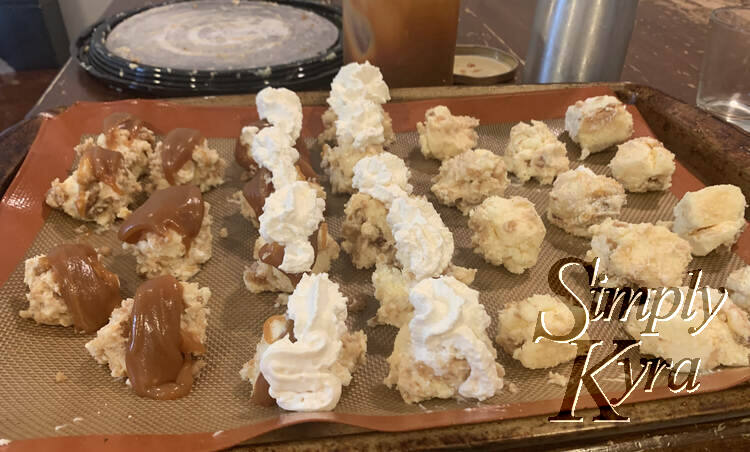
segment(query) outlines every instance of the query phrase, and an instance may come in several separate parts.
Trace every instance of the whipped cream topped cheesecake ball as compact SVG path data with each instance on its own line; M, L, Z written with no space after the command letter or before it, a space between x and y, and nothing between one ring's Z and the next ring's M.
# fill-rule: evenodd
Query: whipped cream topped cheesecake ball
M322 141L330 141L335 137L340 145L356 139L358 128L352 129L352 119L348 118L353 108L357 111L356 105L371 103L377 106L381 106L390 100L390 93L379 69L368 62L360 63L353 62L342 67L332 81L330 94L327 101L330 107L323 116L324 131L323 136L331 137ZM376 137L378 139L383 138L382 145L387 147L394 139L391 117L381 107L382 113L372 116L371 119L379 119L381 123L372 125L378 130ZM373 111L377 110L368 106L360 109Z
M99 365L108 365L112 378L127 377L126 383L141 397L163 400L170 400L186 396L191 390L193 382L205 364L199 357L205 354L207 318L210 311L207 305L212 293L209 288L202 288L196 283L184 283L166 274L140 284L134 297L123 300L120 306L113 311L108 323L99 330L96 337L84 346Z
M678 203L674 209L674 216L673 231L688 241L692 248L693 256L704 256L721 246L731 247L737 240L747 224L744 217L746 205L746 200L740 188L732 185L725 184L706 187L695 192L688 192Z
M255 227L259 227L258 219L262 213L266 198L273 192L275 187L281 187L297 181L306 181L316 188L319 197L324 200L326 196L325 192L318 182L318 176L310 164L309 155L299 153L292 145L291 136L275 125L264 129L257 134L252 146L253 162L258 168L251 179L244 185L242 190L235 193L230 200L239 205L241 214L252 222Z
M633 133L633 119L623 103L613 96L598 96L579 101L568 107L565 117L565 129L569 134L570 138L582 148L580 159L585 159L590 154L602 151L616 144L622 143L629 139Z
M197 129L183 128L177 128L169 132L149 156L149 181L147 185L147 191L151 192L172 186L181 185L195 185L205 192L224 183L224 174L228 163L221 158L216 150L209 148L206 138Z
M413 307L409 300L409 290L418 282L410 272L395 265L378 262L371 278L374 288L374 295L380 306L377 311L376 316L370 323L402 327L410 321L413 315ZM452 277L467 285L473 284L477 270L458 266L452 263L443 271L443 275Z
M540 369L554 367L562 363L573 360L577 354L577 346L573 344L555 342L543 337L538 343L533 341L538 317L540 312L544 312L544 325L549 332L557 336L561 336L569 333L575 325L575 318L569 307L554 296L537 294L520 301L513 302L505 305L498 315L498 333L496 339L497 343L502 346L504 350L525 367L531 369Z
M750 266L745 266L732 272L728 277L725 286L730 292L731 298L737 305L746 310L750 310Z
M628 192L666 191L671 185L671 179L675 169L674 154L667 150L660 141L650 137L642 137L630 140L618 146L617 152L609 164L613 176Z
M409 183L410 171L401 159L392 154L385 152L377 155L363 158L354 167L353 187L358 191L347 202L344 209L345 217L342 227L342 248L350 255L356 268L371 268L378 262L392 263L395 258L395 242L386 218L389 207L394 199L410 195L413 188Z
M519 274L536 264L544 237L546 233L546 229L533 204L527 199L522 197L502 198L498 196L493 196L487 199L470 213L468 225L472 232L472 243L475 253L482 255L486 261L494 265L503 266L510 272Z
M332 82L330 95L327 101L335 115L335 127L336 143L333 147L328 144L323 145L321 156L321 166L328 176L334 193L352 193L353 166L362 158L383 152L383 148L389 146L394 138L391 120L381 105L390 100L389 91L378 68L366 63L353 63L343 66ZM323 135L331 135L330 130L326 130Z
M600 272L607 275L607 281L601 285L607 287L615 287L630 286L652 288L679 286L686 275L688 265L692 260L689 243L665 227L648 223L633 224L606 218L601 224L592 226L591 250L587 252L586 259L592 261L596 258L600 258Z
M24 282L30 290L26 295L29 305L27 309L20 311L20 317L29 318L40 324L74 326L76 330L89 333L94 332L106 323L112 310L121 303L119 277L105 268L96 250L87 244L63 244L53 248L45 255L39 255L25 260Z
M125 165L137 179L148 172L148 155L153 152L156 140L153 127L140 119L128 113L116 112L104 118L102 132L96 137L96 145L103 148L113 150L122 154Z
M396 250L396 259L392 266L384 262L378 263L372 277L376 299L381 303L374 322L399 326L411 318L412 308L408 301L408 291L416 283L426 278L443 275L451 275L469 285L474 279L477 270L456 266L451 263L454 247L453 236L431 204L423 197L402 197L394 200L389 209L386 219L394 238Z
M93 144L93 140L88 140L83 144L76 146L75 150L79 157L78 165L68 177L62 182L57 178L53 180L45 199L47 205L61 210L73 218L84 221L94 222L101 226L111 225L117 218L126 218L130 213L129 206L135 201L135 197L143 191L137 177L129 170L122 153L106 149Z
M386 217L393 234L396 244L396 256L403 269L407 270L417 280L441 275L449 265L454 251L454 243L452 233L444 224L432 205L424 197L402 197L394 200Z
M242 128L241 133L235 151L235 159L239 165L247 171L251 178L257 170L259 165L255 161L252 154L252 146L255 136L263 129L270 126L274 126L289 137L293 144L300 138L302 126L302 107L300 99L293 91L283 88L266 87L256 95L256 104L260 120Z
M718 313L699 334L692 335L690 330L696 330L704 324L707 314L704 301L709 293L711 306L714 310L722 296L721 292L712 288L707 288L695 292L696 296L692 306L695 311L692 319L684 320L680 310L668 320L660 320L655 328L659 336L641 335L646 330L647 319L640 320L633 314L629 315L625 326L626 330L633 338L641 340L640 353L656 356L675 363L685 359L700 359L700 370L711 370L719 366L750 366L750 348L747 344L750 340L750 321L747 313L735 305L730 298L726 298ZM675 293L671 291L665 295L660 312L669 312L680 307L675 307ZM684 300L690 299L689 287L680 288Z
M516 175L520 181L524 183L533 178L543 185L551 184L557 175L569 170L569 161L565 146L552 132L546 124L540 121L532 120L530 125L522 121L510 129L510 138L505 150L504 158L508 171Z
M410 290L409 299L414 308L414 316L408 324L401 328L396 338L393 352L388 359L389 373L384 382L389 387L398 389L405 402L414 403L434 398L472 398L484 400L494 396L503 386L504 369L496 360L496 352L486 332L491 320L479 300L479 293L454 278L444 276L436 279L431 278L421 281Z
M259 218L259 228L260 236L256 241L254 247L254 263L244 271L243 278L245 285L251 292L256 293L267 291L291 293L306 272L320 273L328 271L332 261L339 256L339 246L328 233L328 228L323 216L325 201L317 195L317 190L306 181L296 181L274 191L266 198L262 214Z
M450 206L457 206L465 216L474 207L490 196L502 196L509 183L504 162L501 157L485 149L478 149L466 151L441 163L439 174L433 177L431 190L442 204Z
M331 281L326 273L314 275L304 275L294 291L289 297L286 315L273 316L266 321L263 327L262 338L257 346L254 358L243 366L239 376L253 385L252 402L264 406L278 405L282 409L290 411L329 411L334 409L340 400L343 388L351 383L353 374L365 361L367 339L363 331L351 332L346 328L347 310L347 299L341 293L337 284Z
M188 280L200 270L200 265L211 259L212 249L211 217L209 213L210 205L203 200L200 190L192 185L179 185L157 191L121 225L118 235L125 251L135 256L137 264L136 268L138 273L149 278L161 275L171 275L181 280Z
M445 161L477 146L478 135L475 129L479 124L479 120L469 116L454 116L447 107L440 105L427 110L424 122L417 122L421 152L426 157Z
M547 215L550 222L571 234L582 237L590 237L589 227L599 223L608 218L614 218L618 216L626 202L625 190L616 180L602 175L597 175L585 166L580 166L574 170L567 171L558 176L549 195L549 201Z

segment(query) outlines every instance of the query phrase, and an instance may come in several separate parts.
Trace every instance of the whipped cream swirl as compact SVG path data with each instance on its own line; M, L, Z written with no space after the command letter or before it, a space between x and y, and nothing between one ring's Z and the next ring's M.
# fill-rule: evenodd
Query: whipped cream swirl
M463 359L467 361L471 370L467 379L459 386L458 391L461 396L483 400L492 396L503 387L502 375L498 374L495 350L485 331L490 324L490 318L479 301L479 293L452 277L444 276L436 279L424 279L410 290L409 299L415 310L414 315L409 324L412 349L415 359L432 368L436 375L441 375L454 360Z
M260 227L259 231L262 238L267 242L274 242L284 246L284 257L279 269L288 273L303 273L311 270L315 257L315 252L309 240L310 235L317 231L323 217L325 201L317 196L317 191L312 185L305 181L296 181L276 189L265 200L263 213L259 218Z
M351 63L342 67L332 82L330 94L327 101L331 108L336 114L336 135L340 146L352 147L356 149L364 149L370 146L378 146L384 143L384 130L385 114L382 105L390 99L389 89L383 79L379 69L368 62L362 63Z
M298 173L294 165L299 160L299 153L293 146L293 142L291 138L283 129L274 126L263 129L256 133L251 145L251 154L253 158L258 165L267 169L272 172L272 182L275 188L282 187L296 181Z
M300 136L302 125L302 106L299 97L291 90L284 88L280 88L266 87L257 94L256 99L257 110L261 119L265 119L273 126L277 127L286 133L291 139L293 144Z
M358 161L353 168L353 187L366 194L382 202L388 207L394 199L407 196L412 193L413 187L409 182L410 172L403 160L391 153L384 152L377 155L365 157Z
M294 321L294 336L297 342L291 342L287 336L269 345L260 359L260 370L269 384L269 393L282 409L294 411L325 411L334 409L340 398L343 385L348 385L352 377L347 369L337 362L342 346L341 336L346 332L345 322L347 317L346 298L338 291L338 285L330 280L326 273L313 275L305 275L289 298L287 316Z
M392 231L396 244L396 257L403 268L412 273L416 280L441 275L450 263L454 250L453 236L431 204L425 198L409 197L402 197L394 199L388 212L386 219Z

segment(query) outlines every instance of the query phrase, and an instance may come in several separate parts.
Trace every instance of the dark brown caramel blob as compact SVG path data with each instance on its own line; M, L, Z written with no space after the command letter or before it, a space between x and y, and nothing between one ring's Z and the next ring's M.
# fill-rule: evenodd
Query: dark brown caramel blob
M192 242L200 231L203 219L205 208L200 190L196 187L191 185L170 187L154 192L148 200L128 217L121 226L118 233L118 238L122 241L132 244L138 242L146 233L150 232L165 236L169 228L183 236L183 242L188 250Z
M117 194L123 193L117 184L117 175L122 165L122 155L118 152L105 149L98 146L93 145L88 147L82 154L79 164L79 182L81 182L81 175L89 173L93 174L95 180L100 181L110 186ZM76 205L79 215L85 216L88 207L87 205L86 190L81 190L76 201ZM82 170L88 166L88 171Z
M180 326L183 309L183 297L182 286L173 276L165 275L150 280L140 285L136 292L131 316L130 333L126 355L126 363L127 373L134 390L140 396L163 400L169 400L183 397L189 393L193 383L191 349L195 344L185 344Z
M272 183L272 173L268 170L264 168L260 168L255 174L244 186L242 192L244 197L255 214L258 219L263 212L263 209L266 198L274 191L274 187Z
M259 260L264 263L278 269L288 277L294 285L298 284L302 277L303 273L290 273L284 272L278 268L283 262L285 250L283 245L276 243L267 243L261 246L258 255ZM318 254L318 250L319 236L323 241L327 240L327 224L322 222L317 231L310 235L309 239L314 251L313 266Z
M119 280L116 274L109 271L100 263L97 253L91 246L83 244L63 244L52 249L47 255L47 259L51 267L54 277L60 288L61 294L72 317L75 329L89 333L94 332L107 323L112 310L119 306L121 302Z
M122 112L116 112L106 117L103 121L103 130L105 134L109 134L111 131L120 129L129 131L132 136L140 127L144 126L144 122L138 118L128 113Z
M203 136L198 130L185 128L178 128L169 132L162 143L162 152L161 150L162 165L166 180L172 185L175 185L174 176L184 165L191 158L193 150L204 140Z

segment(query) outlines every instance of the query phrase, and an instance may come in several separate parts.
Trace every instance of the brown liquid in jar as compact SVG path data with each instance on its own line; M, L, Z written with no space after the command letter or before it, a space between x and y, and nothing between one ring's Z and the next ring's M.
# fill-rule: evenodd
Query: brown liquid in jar
M131 316L129 340L125 358L127 373L134 390L139 396L162 400L169 400L183 397L189 393L193 384L191 351L184 342L180 324L183 308L183 293L181 284L173 276L165 275L150 280L140 285L136 292Z
M107 323L112 310L120 305L121 299L119 290L120 286L117 275L109 271L100 263L97 253L91 246L83 244L63 244L52 249L47 255L47 260L51 267L54 277L60 288L62 297L73 319L73 325L78 330L89 333L96 331Z
M342 31L344 55L344 63L368 61L380 69L387 84L392 87L446 85L452 84L460 0L344 0Z
M162 143L162 150L161 154L163 171L166 179L171 185L175 185L174 178L175 175L191 157L193 151L204 139L203 135L198 130L185 128L178 128L169 132Z
M258 255L260 261L266 264L278 269L288 277L295 286L299 283L304 273L287 273L278 268L283 263L284 255L284 246L277 243L265 243L260 249ZM314 250L313 266L318 254L318 236L327 237L327 224L323 221L317 231L310 235L308 239Z
M238 139L235 147L234 156L238 165L246 170L253 172L257 171L258 166L250 154L250 147L244 144ZM259 120L247 125L256 127L260 130L270 126L270 123L264 120Z
M128 217L121 226L118 232L118 238L122 241L132 244L138 242L144 234L150 232L165 236L169 228L182 235L186 249L189 250L191 243L200 231L203 219L205 208L200 189L192 185L170 187L154 192L148 200Z

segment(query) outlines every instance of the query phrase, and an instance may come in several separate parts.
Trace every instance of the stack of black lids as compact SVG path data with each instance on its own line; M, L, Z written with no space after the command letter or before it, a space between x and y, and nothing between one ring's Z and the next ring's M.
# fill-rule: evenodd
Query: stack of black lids
M74 51L80 65L90 74L118 89L128 89L156 95L194 95L256 92L267 86L283 86L297 90L327 86L342 64L341 13L339 8L303 0L201 0L197 1L174 1L117 14L94 25L78 38Z

